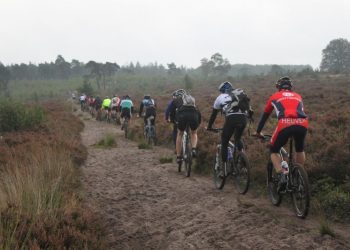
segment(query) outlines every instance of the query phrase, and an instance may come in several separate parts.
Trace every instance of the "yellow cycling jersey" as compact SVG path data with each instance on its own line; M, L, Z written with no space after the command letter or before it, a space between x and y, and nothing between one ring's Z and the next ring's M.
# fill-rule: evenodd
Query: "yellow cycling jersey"
M104 99L102 105L102 106L106 107L110 107L111 101L111 99Z

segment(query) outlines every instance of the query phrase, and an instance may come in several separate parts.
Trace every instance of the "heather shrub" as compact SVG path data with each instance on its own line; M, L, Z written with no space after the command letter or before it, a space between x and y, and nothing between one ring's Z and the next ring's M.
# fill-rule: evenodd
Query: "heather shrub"
M7 100L0 101L0 132L18 131L19 130L32 128L40 124L45 120L45 116L44 112L42 108L38 106L26 106L22 104Z

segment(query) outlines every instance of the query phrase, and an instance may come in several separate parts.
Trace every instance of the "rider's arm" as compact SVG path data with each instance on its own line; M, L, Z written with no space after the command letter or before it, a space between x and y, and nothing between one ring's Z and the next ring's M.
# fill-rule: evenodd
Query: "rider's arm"
M259 134L262 130L267 120L273 109L272 102L272 95L267 102L267 103L265 107L264 112L261 117L257 127L257 131L255 131Z
M208 124L207 128L210 129L211 129L214 122L216 118L218 113L220 110L213 108Z

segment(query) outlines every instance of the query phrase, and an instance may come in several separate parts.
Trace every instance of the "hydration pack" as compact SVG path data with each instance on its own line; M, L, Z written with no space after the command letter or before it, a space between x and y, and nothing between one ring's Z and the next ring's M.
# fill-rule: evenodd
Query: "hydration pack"
M182 97L183 106L190 106L195 107L195 98L188 94L184 94Z
M231 91L229 94L231 97L232 101L228 103L227 104L223 109L223 110L225 114L235 112L239 112L246 113L250 108L250 100L244 90L238 88Z

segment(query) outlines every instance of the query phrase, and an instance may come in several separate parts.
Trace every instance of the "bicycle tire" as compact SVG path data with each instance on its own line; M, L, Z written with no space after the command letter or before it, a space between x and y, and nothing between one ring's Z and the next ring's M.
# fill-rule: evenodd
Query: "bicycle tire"
M237 156L237 161L234 165L234 167L236 171L236 175L233 176L233 180L236 188L236 191L240 194L246 194L249 188L250 182L250 164L248 158L244 152L239 152Z
M124 121L123 129L124 129L125 138L127 138L128 134L128 122L126 118Z
M186 177L190 177L191 172L192 160L192 154L191 149L192 149L190 141L188 136L187 134L186 142L185 155L184 153L185 159L185 175Z
M292 185L297 188L296 190L291 193L294 207L297 217L302 218L306 218L309 209L310 203L310 193L308 177L306 170L301 166L297 164L294 164L294 167L290 176ZM299 201L303 201L300 204Z
M276 175L277 175L274 169L272 162L269 162L267 166L267 188L268 194L272 203L274 206L278 206L281 204L282 200L282 195L277 191L278 185L278 179Z
M214 184L216 188L222 190L225 184L226 177L224 173L223 167L221 159L221 145L220 145L217 150L216 153L213 166L213 176Z

